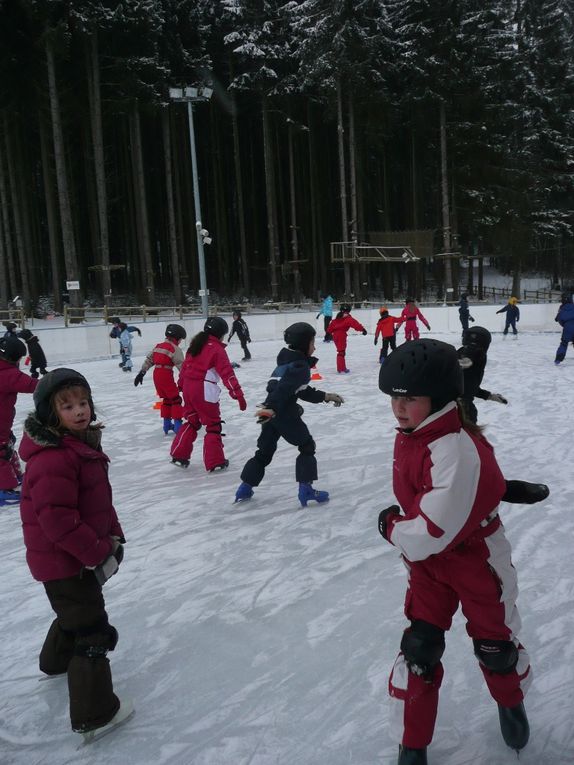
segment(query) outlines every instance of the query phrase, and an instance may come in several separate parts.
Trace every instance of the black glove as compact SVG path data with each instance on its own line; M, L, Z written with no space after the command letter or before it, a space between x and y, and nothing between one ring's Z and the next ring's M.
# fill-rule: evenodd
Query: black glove
M141 330L139 328L135 328L135 330L138 334L139 337L143 336L142 335Z
M96 579L101 586L116 573L117 573L119 566L123 559L123 545L119 543L116 539L113 539L113 544L112 553L106 557L104 561L93 569Z
M378 340L377 342L377 338L375 338L374 340L374 344L376 347Z
M364 336L368 334L367 330L365 329L363 329L362 333Z
M378 529L380 534L388 541L387 530L387 520L391 515L400 516L400 509L397 505L393 505L381 511L378 518Z
M134 381L134 386L138 387L137 386L142 384L145 373L146 372L141 371L135 376Z
M544 484L529 483L521 480L511 480L506 482L506 491L502 498L502 501L521 504L534 504L543 500L549 496L549 487Z
M319 318L321 314L319 314L321 313L317 314L316 319L318 319Z
M487 400L494 401L498 403L504 404L508 404L508 403L507 399L500 394L496 393L490 393Z

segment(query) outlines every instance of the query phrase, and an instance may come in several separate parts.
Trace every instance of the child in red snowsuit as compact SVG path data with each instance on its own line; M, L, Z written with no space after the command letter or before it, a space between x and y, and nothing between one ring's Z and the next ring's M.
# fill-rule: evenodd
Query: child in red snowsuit
M406 341L414 340L419 338L419 331L417 323L417 319L420 319L429 331L430 330L430 326L426 319L415 304L415 301L411 298L407 298L406 305L401 314L401 319L405 324L405 337Z
M20 371L18 367L20 359L26 355L26 345L14 335L7 333L0 341L0 506L6 504L18 504L21 495L15 490L21 480L21 472L19 460L14 448L16 440L12 430L15 413L15 405L18 393L33 393L37 385L37 380Z
M402 324L402 318L390 316L386 307L380 308L380 318L377 324L375 335L374 344L377 345L379 334L382 336L382 346L379 358L379 363L383 363L388 354L389 345L393 352L396 348L396 329Z
M146 357L140 371L134 379L134 386L141 385L147 371L154 365L153 378L157 394L163 398L161 406L161 416L163 420L163 430L166 435L172 430L177 433L182 423L183 412L181 396L174 378L173 368L181 369L184 360L183 353L179 347L180 342L187 337L185 329L178 324L169 324L166 328L164 341L158 343Z
M219 401L221 390L217 382L222 381L232 398L236 400L242 412L247 406L243 392L229 361L222 339L229 330L227 322L222 318L217 316L208 318L204 326L204 330L196 335L192 340L180 373L178 385L183 392L185 422L177 433L171 448L172 463L182 467L188 467L191 454L198 432L203 425L206 430L203 448L203 458L206 470L210 472L225 469L229 463L224 454L222 438L222 423Z
M328 327L328 333L332 336L337 352L337 373L349 373L350 371L346 366L346 360L347 334L350 329L362 332L363 335L367 335L367 330L354 318L350 315L351 307L349 304L341 304L339 313L330 323Z
M411 625L405 630L388 686L391 699L391 725L400 742L398 765L427 765L426 748L432 740L443 673L441 658L445 648L445 636L460 605L467 623L466 627L490 694L498 704L501 732L507 745L517 750L527 745L529 730L523 699L531 680L528 656L518 637L521 621L516 607L517 579L511 559L511 549L498 513L500 501L532 504L549 496L546 485L504 480L492 448L476 425L466 422L458 401L463 389L463 377L454 346L435 340L417 340L399 346L381 367L378 387L392 398L392 409L399 425L394 447L393 490L398 502L379 513L379 533L399 550L409 575L404 610Z

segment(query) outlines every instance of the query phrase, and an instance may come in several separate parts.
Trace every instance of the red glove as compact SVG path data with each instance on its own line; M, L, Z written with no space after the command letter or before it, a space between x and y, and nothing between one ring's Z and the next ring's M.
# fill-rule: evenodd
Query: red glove
M237 400L239 407L241 411L245 411L247 407L247 403L243 395L238 395L236 400Z

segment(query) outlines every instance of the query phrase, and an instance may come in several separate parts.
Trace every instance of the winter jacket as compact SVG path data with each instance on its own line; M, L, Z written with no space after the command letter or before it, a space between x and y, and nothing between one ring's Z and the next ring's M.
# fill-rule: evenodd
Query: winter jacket
M272 409L278 416L299 399L314 403L320 403L325 401L325 392L309 386L311 378L311 368L315 366L318 360L314 357L308 357L303 352L284 347L279 353L277 359L277 364L267 385L267 395L263 407Z
M388 315L380 317L377 323L375 334L375 342L378 342L379 333L384 338L393 337L395 333L395 324L397 328L402 322L401 318Z
M471 400L475 397L485 400L490 396L490 392L480 387L482 381L487 360L487 354L483 349L475 345L470 345L459 348L457 352L459 359L465 358L472 362L471 366L463 365L464 390L462 397Z
M405 516L391 515L387 521L388 540L400 549L408 561L422 561L430 556L444 554L473 537L483 538L491 535L500 525L497 508L506 490L506 485L491 446L484 437L475 435L463 429L455 402L449 402L443 409L430 415L412 433L397 432L394 451L393 486L395 495Z
M401 313L401 322L407 322L407 327L409 322L413 322L416 324L417 319L420 319L427 329L430 329L430 326L426 319L421 312L418 307L414 306L407 305L403 309Z
M560 308L554 320L559 323L561 327L565 328L570 326L570 325L574 326L574 303L564 303Z
M119 339L122 332L121 328L118 326L114 326L110 332L109 336L113 339ZM133 326L128 324L127 328L127 332L132 333L137 332L141 338L141 332L138 327Z
M251 340L248 327L246 323L243 319L237 319L233 321L233 322L231 331L227 340L230 341L234 334L237 334L240 343L251 342Z
M507 323L514 320L518 321L520 317L520 312L518 306L514 304L509 303L495 313L499 314L502 313L507 313L506 319Z
M330 322L327 330L332 336L337 349L346 347L347 338L347 334L350 329L366 333L364 326L349 314L345 314L340 318L335 318Z
M30 359L30 364L32 368L46 369L47 363L46 357L37 337L33 335L29 340L25 341Z
M190 384L198 381L203 383L204 401L215 402L219 400L221 390L218 384L221 380L228 390L231 398L236 399L243 397L243 392L225 350L226 344L210 335L208 341L196 357L187 352L180 374L178 384L179 389L183 391L185 400L191 400L186 394L186 387Z
M132 352L132 344L131 333L129 332L129 328L126 327L120 334L118 339L119 339L121 349L124 354L131 356Z
M323 302L321 308L316 318L317 318L321 315L328 317L332 317L333 313L333 298L330 296L328 296L323 299Z
M462 319L469 318L474 321L470 315L470 311L468 302L467 298L461 297L458 304L459 306L459 314Z
M9 439L15 415L15 405L18 393L33 393L38 383L37 380L20 371L17 365L0 359L0 444L5 444Z
M147 355L142 365L141 371L146 372L153 366L173 368L174 366L180 371L184 360L183 352L179 346L166 338L166 339L156 345Z
M33 413L26 418L24 433L19 450L20 456L27 464L21 492L20 509L28 565L34 578L40 581L47 581L79 575L84 566L97 566L111 553L112 545L111 536L124 537L112 501L112 491L108 476L108 458L100 449L96 449L71 434L59 435L41 423Z

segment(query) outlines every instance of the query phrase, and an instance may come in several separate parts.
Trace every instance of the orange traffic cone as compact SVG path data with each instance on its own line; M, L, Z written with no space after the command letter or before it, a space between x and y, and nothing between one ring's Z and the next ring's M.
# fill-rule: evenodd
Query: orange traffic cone
M311 380L319 380L323 379L322 377L317 370L316 366L314 367L313 367L311 371L312 371Z
M159 396L156 391L156 397L161 400L156 401L152 407L152 409L157 410L161 409L162 404L163 400L162 397Z

